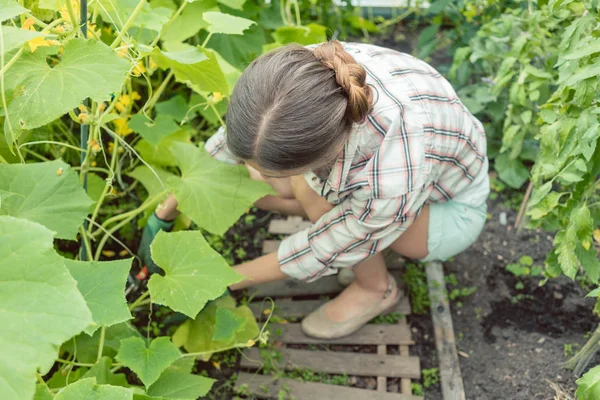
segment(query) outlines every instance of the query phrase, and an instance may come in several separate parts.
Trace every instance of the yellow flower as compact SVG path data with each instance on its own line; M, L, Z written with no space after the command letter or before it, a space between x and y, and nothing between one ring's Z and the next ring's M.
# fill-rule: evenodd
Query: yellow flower
M149 57L149 68L153 70L157 68L158 66L158 65L152 57Z
M103 256L108 257L113 257L117 254L113 251L111 250L104 250L101 252Z
M128 255L130 253L126 250L122 250L119 252L119 256L122 257L124 257Z
M256 342L253 340L251 339L247 341L246 346L248 347L252 347L254 346Z
M127 136L133 132L128 126L128 124L127 119L123 118L118 118L112 121L115 124L116 130L115 130L117 134L123 137Z
M126 94L126 93L121 95L115 104L115 108L121 113L122 112L134 101L141 99L141 97L138 92L134 91L130 94Z
M114 151L114 142L109 142L108 145L108 153L112 154ZM119 147L118 150L119 153L123 153L124 151L123 147Z
M128 54L128 48L126 43L125 42L121 42L121 44L119 48L117 50L117 55L122 58L125 58Z
M222 93L218 92L213 92L213 99L215 103L217 103L223 100L224 97L223 97Z
M74 21L71 21L69 13L67 8L65 3L65 5L60 7L59 10L61 17L65 19L69 23L73 24ZM76 17L79 15L79 0L68 0L66 1L70 1L73 8L74 13Z
M63 167L59 168L56 172L57 175L60 176L63 174L63 168L61 168Z
M33 26L35 23L34 19L32 18L27 18L22 25L22 29L26 30L35 31L35 27L34 29Z
M132 74L135 76L139 76L147 71L142 61L139 61L132 71Z

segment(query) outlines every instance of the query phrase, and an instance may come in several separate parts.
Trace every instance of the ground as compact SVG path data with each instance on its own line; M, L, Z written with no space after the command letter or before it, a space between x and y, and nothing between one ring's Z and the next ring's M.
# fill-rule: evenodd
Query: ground
M592 314L593 300L584 298L586 291L577 283L564 278L552 280L539 288L540 278L529 277L523 278L524 288L519 290L515 287L519 280L505 268L509 263L518 263L520 256L530 256L536 265L542 265L546 254L551 248L552 236L540 231L523 229L518 233L513 227L517 213L500 198L488 202L490 217L479 239L471 248L444 264L446 275L454 273L460 286L477 288L475 293L452 303L452 314L465 390L468 399L485 400L510 400L554 399L555 393L549 382L559 384L569 395L574 393L576 379L569 370L564 369L561 364L569 353L585 343L585 335L595 327L596 319ZM436 367L431 315L409 317L417 344L410 349L420 356L424 368ZM430 388L426 393L426 399L443 399L438 388ZM500 213L507 213L507 226L500 223Z

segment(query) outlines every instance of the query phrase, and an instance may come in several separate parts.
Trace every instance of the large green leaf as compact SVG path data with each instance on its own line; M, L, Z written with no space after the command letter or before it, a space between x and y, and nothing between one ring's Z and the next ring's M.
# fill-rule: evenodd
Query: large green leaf
M165 115L170 117L178 122L182 121L186 116L189 107L183 95L178 94L167 100L157 103L155 107L157 114L161 115Z
M66 265L70 272L77 282L79 290L82 294L91 312L95 324L87 329L86 333L92 335L99 326L109 326L132 319L127 304L124 291L131 266L132 259L124 259L107 262L87 262L71 260L65 260Z
M171 154L170 149L171 145L175 142L190 142L190 135L187 129L181 128L176 132L168 136L161 139L159 143L155 145L145 140L140 140L135 148L147 163L160 166L177 166L177 159ZM152 177L156 179L153 174Z
M121 29L139 3L139 0L118 0L118 2L114 0L98 0L98 9L104 20L112 23L119 29ZM162 30L163 25L168 21L173 12L171 9L162 7L153 8L146 2L132 22L131 27L142 28L158 32Z
M33 400L52 400L54 397L53 393L51 392L50 391L46 385L38 384L36 386L35 396L34 394Z
M246 320L243 315L238 315L237 310L233 310L228 308L221 307L216 310L215 328L212 339L213 341L230 342L234 340L236 332L242 329L246 323Z
M8 26L1 26L1 33L3 40L3 49L4 53L17 48L21 46L30 40L47 35L42 32L32 31L21 29L16 27Z
M133 390L123 387L97 384L95 378L84 378L66 387L58 392L54 398L56 400L133 400Z
M147 394L154 397L159 397L167 399L188 400L195 400L206 395L216 380L201 376L175 371L167 368L156 382L147 389Z
M257 200L266 195L272 193L270 186L264 182L251 180L246 168L240 165L234 166L212 159L208 153L191 144L174 143L171 148L172 153L178 161L182 176L169 179L167 183L179 202L179 209L187 215L198 225L214 234L222 235Z
M257 57L262 54L262 47L267 41L265 36L265 32L262 26L257 25L253 25L245 31L243 35L213 34L207 46L212 49L216 50L219 54L235 67L241 70L245 69L250 62Z
M0 0L0 23L8 19L11 19L24 13L25 12L29 11L29 10L19 5L16 0Z
M312 23L305 26L284 26L280 27L272 34L274 39L279 43L283 44L292 43L297 43L306 45L325 42L327 39L326 35L327 27L318 24Z
M53 249L53 232L41 225L22 219L0 215L0 301L0 355L0 397L4 400L18 400L32 398L35 390L35 373L39 369L43 375L48 372L54 363L58 348L62 343L78 333L92 323L92 318L83 298L77 289L75 280L71 277L62 259Z
M207 31L214 34L242 35L245 30L255 23L254 21L224 13L211 11L209 12L204 12L202 17L208 24Z
M209 24L202 19L203 13L207 11L219 11L216 0L203 0L201 1L197 1L191 4L188 4L175 23L168 25L163 31L161 37L164 42L181 42L193 36L202 29L206 28Z
M195 319L187 321L179 327L173 337L174 343L179 346L183 346L186 351L194 353L201 352L206 354L200 358L207 360L211 357L212 353L231 346L237 344L243 345L252 340L256 340L259 333L259 329L252 311L246 306L235 307L235 301L229 295L209 303L198 315ZM213 339L215 333L216 325L217 311L221 308L226 308L230 310L238 316L243 317L245 321L244 325L238 328L231 340L219 341Z
M17 137L20 129L32 129L50 122L78 106L86 97L98 102L110 100L112 94L120 91L125 75L129 68L128 62L119 57L115 52L102 42L93 40L73 39L65 46L62 60L54 67L49 66L44 56L37 53L23 55L7 73L5 79L15 90L8 108L13 131ZM6 135L10 134L5 123Z
M578 400L596 400L600 398L600 365L591 369L587 372L580 378L576 381L578 388L576 394Z
M148 120L143 114L139 113L132 116L131 120L129 122L128 127L139 134L152 145L157 146L162 139L176 132L181 128L177 125L170 116L160 114L152 121Z
M66 164L58 159L51 162L27 164L0 164L0 190L17 193L3 200L0 215L10 215L39 223L56 232L57 237L63 239L75 239L78 230L87 215L92 202L80 185L77 174Z
M134 372L147 387L153 384L160 376L163 371L176 360L181 357L181 353L171 341L170 337L160 337L152 340L148 347L143 339L137 338L132 338L121 340L121 346L117 355L116 359Z
M77 361L84 363L95 363L97 359L99 345L100 341L101 331L98 330L91 336L85 333L79 335L65 343L61 348L61 353L66 352L77 357ZM129 338L141 338L142 336L135 327L128 322L124 322L105 328L105 338L102 356L113 357L119 352L121 344L121 340ZM76 341L76 352L73 342Z
M527 180L529 176L529 171L519 159L511 159L507 153L504 153L495 158L495 168L501 180L503 181L511 187L517 189L521 187Z
M172 68L177 81L187 84L195 90L213 92L229 93L229 86L227 80L220 67L215 53L200 47L194 47L178 51L166 52L157 48L151 53L153 58L162 69Z
M187 231L168 233L161 231L154 240L151 246L152 257L156 264L166 272L164 276L154 274L150 279L148 286L153 302L165 305L192 318L194 318L207 302L221 296L229 285L240 281L244 278L234 271L221 256L208 245L201 232L197 231Z
M230 8L238 10L243 10L243 7L246 2L246 0L218 0L218 2Z

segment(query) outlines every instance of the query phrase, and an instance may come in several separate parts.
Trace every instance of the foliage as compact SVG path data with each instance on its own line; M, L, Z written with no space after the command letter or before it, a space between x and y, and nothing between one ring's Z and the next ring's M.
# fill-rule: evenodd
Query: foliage
M228 286L241 279L203 237L219 237L262 196L270 192L268 185L250 180L245 168L216 162L203 149L203 141L225 124L223 119L231 91L244 66L264 51L292 41L309 44L326 40L328 29L304 11L291 12L299 3L290 1L266 3L241 0L134 0L89 2L87 21L80 21L80 0L0 0L0 238L0 297L4 307L0 314L0 398L5 399L151 399L195 399L208 393L214 380L191 373L194 361L228 349L250 347L267 339L248 307L236 305L232 297L222 296ZM130 248L138 244L139 228L158 203L172 191L183 213L177 220L175 231L192 227L195 231L160 233L152 246L152 256L165 275L152 275L146 288L133 283L139 264ZM165 313L158 303L183 314L186 319L167 311L172 321L180 320L171 339L164 323L151 320ZM140 325L149 335L137 332ZM370 28L363 18L361 28Z

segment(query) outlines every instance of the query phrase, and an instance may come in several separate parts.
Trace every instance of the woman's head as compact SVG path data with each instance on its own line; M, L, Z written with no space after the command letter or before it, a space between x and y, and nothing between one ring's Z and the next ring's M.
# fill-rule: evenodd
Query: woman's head
M349 137L352 125L365 119L371 107L372 94L366 83L366 71L343 48L339 42L334 41L321 44L314 51L297 45L288 45L265 54L250 64L237 83L231 98L227 114L227 142L229 149L238 157L251 162L264 171L298 171L325 166L333 161Z

